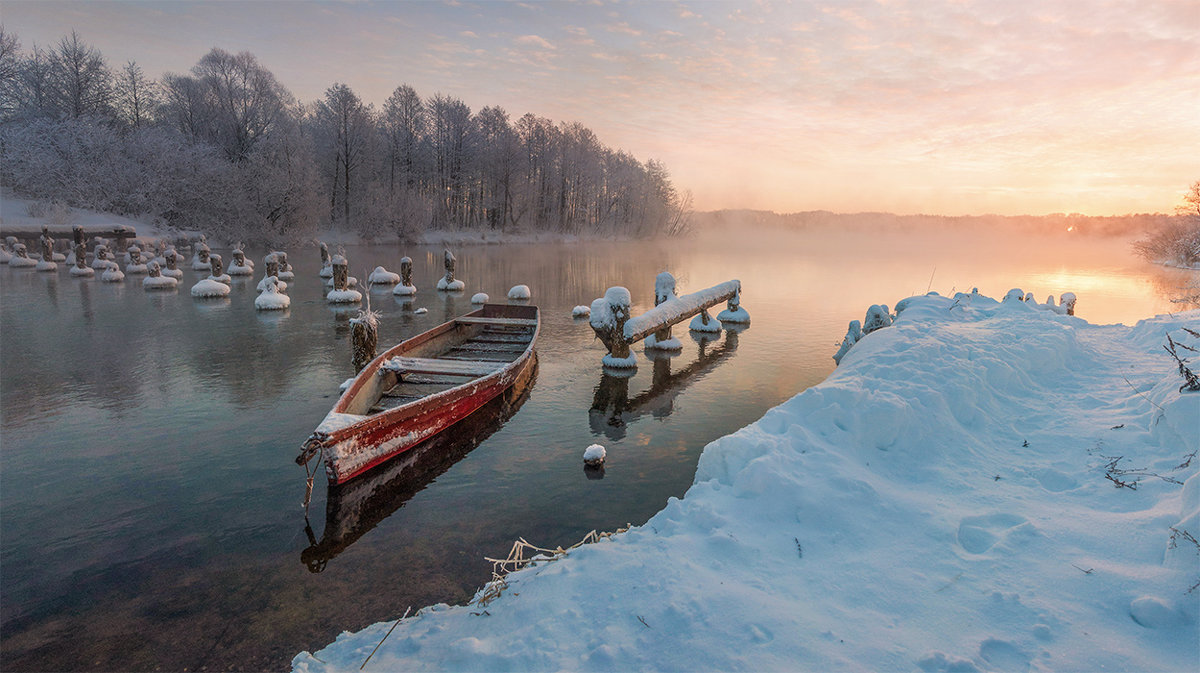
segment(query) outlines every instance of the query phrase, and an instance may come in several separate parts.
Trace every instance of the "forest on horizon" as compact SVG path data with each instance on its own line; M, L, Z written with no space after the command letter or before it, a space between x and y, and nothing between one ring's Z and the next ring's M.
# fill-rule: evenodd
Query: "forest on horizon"
M681 233L688 228L691 198L674 187L664 164L605 146L590 129L577 122L557 122L529 113L515 119L497 105L473 111L460 99L440 93L425 97L402 83L380 107L364 101L345 83L333 83L319 101L299 102L252 53L211 49L189 72L150 79L135 61L114 68L74 30L53 46L22 49L18 35L0 30L0 182L19 196L143 219L174 229L200 231L221 239L272 244L303 240L332 227L373 239L404 239L428 230L524 231L631 237Z

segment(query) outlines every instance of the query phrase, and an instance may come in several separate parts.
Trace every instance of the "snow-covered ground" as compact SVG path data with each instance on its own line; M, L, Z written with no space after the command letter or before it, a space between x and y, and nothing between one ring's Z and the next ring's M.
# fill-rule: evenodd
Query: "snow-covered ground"
M756 423L705 446L692 488L643 525L510 575L496 599L464 606L433 605L395 623L405 605L381 622L293 660L294 671L357 671L380 642L365 670L645 670L1192 671L1200 660L1200 543L1200 392L1179 392L1184 379L1163 347L1167 338L1199 348L1200 310L1124 325L1101 326L1020 303L923 297L907 301L895 324L863 337L827 380L770 411ZM612 455L607 469L620 470L620 456Z

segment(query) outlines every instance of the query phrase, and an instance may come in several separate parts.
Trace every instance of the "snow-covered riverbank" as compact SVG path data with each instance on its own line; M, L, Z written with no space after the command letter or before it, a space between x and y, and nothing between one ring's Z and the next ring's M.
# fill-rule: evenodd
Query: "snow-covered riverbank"
M511 574L500 597L485 605L427 607L402 621L372 657L366 670L1151 670L1190 671L1200 657L1198 614L1200 571L1200 392L1183 392L1176 362L1162 349L1168 338L1200 348L1200 310L1145 320L1134 326L1101 326L1018 303L924 297L911 300L894 325L873 333L857 344L828 379L767 413L761 420L704 448L693 487L641 527L571 552L568 557ZM395 622L387 620L293 660L296 672L358 670Z

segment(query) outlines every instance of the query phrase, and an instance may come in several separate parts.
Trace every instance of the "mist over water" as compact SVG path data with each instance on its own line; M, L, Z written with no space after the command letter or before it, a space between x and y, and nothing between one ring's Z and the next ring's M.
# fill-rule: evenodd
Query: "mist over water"
M536 382L411 463L397 463L354 490L330 494L319 479L307 522L301 509L305 471L293 462L300 445L336 400L338 384L350 375L349 319L356 311L325 303L315 248L289 250L296 273L290 310L278 313L253 310L255 278L235 279L230 299L200 302L187 293L200 275L188 269L177 291L149 294L132 275L121 285L0 267L0 413L5 467L0 473L4 543L0 551L0 654L7 670L283 669L299 650L320 648L340 634L437 602L463 603L491 576L485 556L502 557L518 536L545 547L575 543L588 532L640 524L689 487L704 444L759 419L766 410L825 378L835 367L831 357L850 320L861 320L868 306L927 292L979 291L997 298L1016 286L1042 300L1069 290L1079 295L1078 315L1094 323L1126 322L1185 307L1170 303L1170 292L1194 276L1142 263L1131 255L1127 239L1001 230L902 232L873 227L755 228L728 222L685 240L459 247L454 250L466 292L450 295L432 290L441 273L441 248L348 246L352 274L363 280L377 264L397 271L401 255L412 256L418 294L410 304L380 287L366 292L381 315L380 350L471 309L470 296L482 290L501 302L512 284L529 284L543 317ZM603 348L571 310L618 284L630 288L636 315L653 306L654 276L665 269L676 275L680 295L738 277L752 326L703 345L676 327L684 353L668 362L650 362L639 347L637 376L621 382L601 374ZM582 450L594 442L607 446L605 478L592 480L582 469Z

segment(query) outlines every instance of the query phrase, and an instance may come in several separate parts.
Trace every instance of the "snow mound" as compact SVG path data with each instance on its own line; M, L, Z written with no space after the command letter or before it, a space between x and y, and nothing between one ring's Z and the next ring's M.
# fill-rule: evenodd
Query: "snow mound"
M349 289L345 290L334 290L330 291L326 298L329 303L353 303L360 302L362 298L361 293L356 290Z
M95 270L90 267L71 266L69 272L71 276L78 277L93 277L95 274Z
M274 277L267 277L276 282L269 283L267 287L255 298L255 307L259 310L280 310L287 309L290 305L290 297L279 290L279 286L283 283L274 279Z
M606 451L604 447L598 444L593 444L586 448L583 457L585 464L593 466L597 466L604 463L606 456Z
M113 265L105 269L101 276L101 280L105 282L120 282L124 280L124 273L118 268L114 261Z
M578 318L589 317L591 312L590 306L578 305L572 309L572 318Z
M191 293L193 297L202 297L206 298L213 297L224 297L229 295L231 291L231 287L210 277L198 281L191 289Z
M456 279L448 282L444 276L437 282L437 289L443 291L452 291L450 292L463 291L465 288L465 283L461 280Z
M393 294L399 296L411 296L416 294L416 287L411 285L397 285L393 290Z
M471 301L472 304L486 304L490 298L488 294L480 292L472 296Z
M857 343L829 378L768 412L762 419L703 448L693 486L642 526L577 549L561 559L512 573L486 606L433 606L400 621L369 662L375 670L1192 670L1200 655L1196 626L1200 605L1187 590L1199 580L1197 547L1176 530L1200 538L1200 459L1186 460L1200 442L1200 393L1180 392L1181 377L1156 335L1200 326L1200 310L1156 318L1152 324L1098 326L1044 309L1015 310L994 301L915 297L890 326ZM297 672L357 670L392 626L394 617L292 660ZM1138 489L1113 487L1110 455L1142 474L1120 473Z
M396 273L387 271L383 266L377 266L371 273L368 278L368 284L377 284L392 285L400 282L400 275Z
M704 320L704 314L697 314L691 321L689 325L689 330L704 333L718 333L722 330L719 320L709 317L707 323Z
M148 290L171 289L177 288L178 280L172 277L159 275L160 276L148 276L142 280L143 288Z
M511 300L527 300L531 298L531 292L529 286L522 284L513 286L508 292L507 298Z

